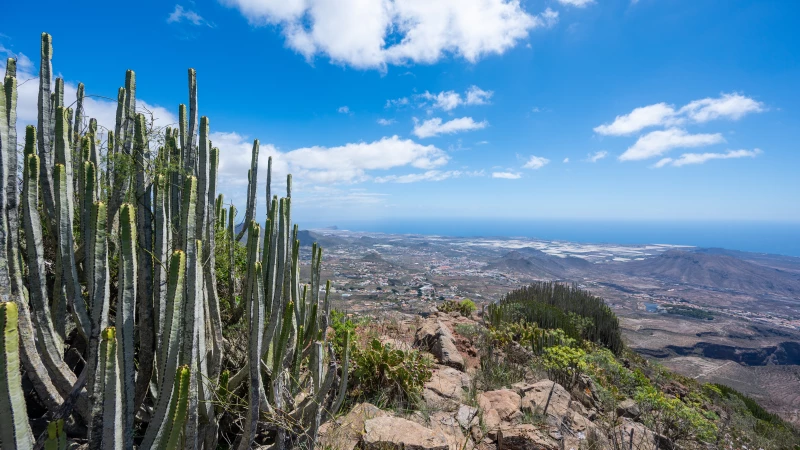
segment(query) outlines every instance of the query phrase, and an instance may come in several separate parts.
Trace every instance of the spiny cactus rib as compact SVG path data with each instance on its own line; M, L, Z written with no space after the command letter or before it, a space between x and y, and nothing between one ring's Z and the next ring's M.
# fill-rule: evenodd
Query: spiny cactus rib
M161 442L168 439L169 431L165 431L170 421L163 418L171 416L169 412L171 407L175 402L172 392L172 388L175 384L178 367L178 359L181 347L182 331L182 318L186 265L186 257L184 251L176 250L172 255L170 261L167 300L163 326L164 340L160 351L159 384L157 402L153 416L144 437L142 448L160 448Z
M22 450L31 448L33 444L33 437L29 426L23 390L21 381L20 360L19 356L20 342L17 324L18 320L18 310L16 304L12 302L1 302L0 307L0 410L5 418L0 423L0 447L14 450L18 449Z
M6 75L4 81L5 109L6 107L7 140L1 145L15 151L3 152L3 161L8 169L3 169L6 182L5 186L6 196L4 200L7 218L6 228L8 232L7 243L10 250L8 257L8 264L10 275L12 279L11 285L12 295L18 295L13 282L14 272L20 270L21 262L15 256L19 247L18 186L18 176L17 171L19 166L17 152L17 101L18 97L16 71L16 59L8 58L6 68Z
M38 142L38 155L41 162L42 194L46 217L54 217L54 195L50 179L53 163L52 141L54 108L51 102L52 58L53 49L51 35L42 32L41 41L41 53L39 78L37 138Z
M138 363L138 373L130 407L134 411L140 407L147 393L153 369L155 347L154 330L153 292L153 235L152 206L151 202L152 186L146 174L150 153L147 145L145 119L144 115L136 114L133 151L136 170L135 179L136 210L135 218L137 239L134 244L138 244L137 271L134 277L136 288L136 307L139 342ZM133 421L133 413L129 411L127 417Z
M154 246L153 255L155 259L153 268L154 272L153 280L154 292L153 299L155 346L155 367L159 368L163 363L161 353L167 304L168 284L169 243L171 227L169 221L169 213L168 196L169 192L168 179L166 175L157 175L154 187ZM154 369L154 376L158 378L164 375Z
M92 305L91 314L92 326L89 341L87 364L88 375L87 386L94 412L102 403L102 387L98 375L101 371L99 364L100 331L108 326L109 305L110 301L108 261L107 218L107 208L104 202L94 202L90 223L88 244L93 250L87 269L87 288ZM94 430L89 428L89 438L93 438Z
M0 249L4 249L0 255L5 255L5 249L7 249L9 231L6 216L6 186L8 174L10 167L8 161L10 152L17 150L9 148L8 135L8 125L6 109L7 105L5 88L0 89L0 188L0 230ZM11 300L10 279L8 260L4 257L0 257L0 302Z
M64 419L59 419L49 422L47 430L47 439L44 445L44 450L67 450L67 437L64 428Z
M38 181L40 168L39 159L36 155L30 154L28 158L23 190L23 218L27 249L27 263L29 270L30 298L33 315L34 323L43 360L56 388L62 396L67 395L76 381L76 377L62 359L63 344L57 334L53 324L48 303L46 272L44 260L43 238L38 208ZM84 401L77 409L88 418L88 405Z
M220 372L222 361L222 322L217 289L216 264L216 229L217 215L215 206L217 185L217 176L219 160L219 149L211 147L209 158L208 183L207 190L208 206L207 229L205 235L206 242L204 258L204 274L206 301L208 307L212 348L209 364L209 376L212 381L216 382ZM222 198L218 201L221 206Z
M260 368L262 337L262 332L264 321L263 316L264 312L263 305L263 286L262 267L260 262L255 262L253 274L254 278L252 284L249 312L249 366L248 411L245 423L245 430L240 448L249 449L255 440L260 412L260 403L263 387ZM258 237L256 230L251 236Z
M167 420L169 428L168 438L163 445L153 448L162 449L175 449L180 448L180 440L183 428L187 420L187 411L189 407L189 398L190 370L187 366L183 366L178 370L178 374L176 378L173 394L174 403L170 409L170 413Z
M92 430L89 448L93 450L109 449L120 450L124 448L123 412L122 383L118 358L118 337L114 327L106 327L101 334L101 342L99 353L98 383L102 398L94 404L91 426Z
M257 181L258 156L259 152L259 140L254 140L252 153L251 166L249 173L250 182L248 185L248 190L247 205L245 213L244 224L250 223L254 216ZM243 227L236 237L236 241L240 241L243 237L247 227Z
M59 163L55 167L53 175L56 199L58 242L58 249L56 263L56 282L54 286L55 303L64 305L69 304L76 322L78 331L84 338L88 338L91 325L79 282L75 260L73 231L70 210L71 199L68 187L69 180L64 165ZM62 317L61 327L63 327L66 317ZM59 314L66 314L66 307Z
M136 247L137 237L135 225L135 209L133 205L126 203L121 206L119 215L120 231L119 241L120 247L119 289L116 324L119 331L118 335L120 368L122 372L121 379L122 384L121 388L123 404L122 417L123 432L126 448L132 448L133 444L135 375L136 371L134 365L134 320L135 304L137 296L137 251ZM142 369L140 375L149 377L149 373ZM139 329L141 335L147 331Z
M185 143L184 154L185 164L184 168L190 174L197 175L197 141L197 121L198 117L197 98L197 82L195 69L190 68L188 69L189 103L188 132Z

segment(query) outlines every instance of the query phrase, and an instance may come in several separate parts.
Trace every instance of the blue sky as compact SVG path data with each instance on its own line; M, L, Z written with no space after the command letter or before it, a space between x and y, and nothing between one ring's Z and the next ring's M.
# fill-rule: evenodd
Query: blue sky
M722 220L800 221L800 151L800 37L795 27L800 5L790 1L686 0L511 0L223 0L186 2L140 1L133 6L116 2L7 2L0 17L0 53L19 57L21 78L34 78L38 72L39 32L53 34L55 73L66 78L68 99L79 81L93 98L86 110L104 125L112 122L116 92L128 67L137 71L137 96L161 125L175 122L178 104L187 100L186 69L198 69L200 114L210 116L213 144L221 148L222 191L242 208L252 139L261 140L261 181L265 178L266 155L274 155L276 177L295 174L297 220L318 224L357 219L494 217L527 219ZM36 79L20 87L20 125L35 121Z

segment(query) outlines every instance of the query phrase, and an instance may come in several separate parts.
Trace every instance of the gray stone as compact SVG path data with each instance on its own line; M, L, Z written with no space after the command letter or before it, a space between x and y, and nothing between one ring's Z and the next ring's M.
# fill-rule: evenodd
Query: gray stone
M395 417L379 417L365 421L365 432L361 441L361 446L366 450L450 450L447 438L440 432L436 432L409 420Z
M470 385L470 379L468 375L458 370L448 366L441 366L433 369L431 379L425 383L424 387L432 390L444 397L453 399L460 402L463 398Z
M463 356L458 351L455 344L455 340L449 329L440 320L426 320L416 332L414 346L430 352L435 356L440 363L454 368L463 371L465 367Z
M372 404L367 403L363 403L355 406L349 413L333 422L326 423L320 430L320 443L323 448L327 448L333 450L353 450L359 442L364 431L366 421L378 417L384 417L389 415Z
M456 415L456 419L462 428L467 429L478 422L478 409L476 408L465 405L461 405L458 410Z
M537 412L544 413L545 406L547 409L548 423L558 426L562 421L568 412L571 399L570 394L561 385L548 380L543 380L530 386L524 393L522 400L522 409ZM552 396L550 394L552 389Z
M634 400L630 399L625 399L617 405L616 412L619 417L626 417L634 419L638 418L641 414L640 409L638 405Z

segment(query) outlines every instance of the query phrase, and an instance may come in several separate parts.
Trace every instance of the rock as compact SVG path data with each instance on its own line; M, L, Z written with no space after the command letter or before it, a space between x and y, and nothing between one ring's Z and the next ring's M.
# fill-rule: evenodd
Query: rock
M596 393L597 391L593 381L588 375L582 374L578 378L576 391L576 397L586 408L596 408L599 403L599 398Z
M497 448L505 450L555 450L559 448L557 442L549 437L542 434L534 425L528 424L523 424L514 426L502 427L497 433Z
M640 409L638 405L634 400L630 399L625 399L617 405L616 412L619 417L626 417L634 419L638 418L641 414Z
M447 438L440 432L436 432L409 420L395 417L378 417L366 421L364 426L365 432L361 440L362 449L369 450L449 450Z
M440 321L426 320L416 332L414 346L431 352L437 359L441 363L459 370L463 371L465 367L463 356L457 350L454 337L448 328Z
M503 389L505 390L498 390L481 393L478 399L478 403L483 412L483 421L487 428L491 430L498 427L503 421L509 421L514 417L520 413L520 406L521 398L517 393L511 390Z
M470 388L470 377L466 374L449 366L441 366L434 369L430 380L425 383L424 387L431 390L444 397L454 399L460 402L462 400L465 393Z
M631 448L631 438L633 441L632 448L639 450L657 450L659 439L656 434L647 428L643 424L624 418L622 424L614 428L614 440L620 448ZM634 433L631 435L631 430Z
M555 426L559 426L568 412L571 399L570 394L560 385L549 380L543 380L530 386L525 392L521 402L523 410L528 410L534 412L546 413L548 423ZM544 412L545 407L548 409Z
M385 345L388 344L394 349L401 350L407 352L412 350L412 346L409 344L398 339L393 338L388 336L383 336L380 338L380 342Z
M453 411L458 408L459 402L451 398L445 397L431 389L423 388L422 398L429 410L440 410Z
M465 429L469 429L478 422L478 409L476 408L461 404L457 412L455 417L461 427Z
M570 409L577 412L582 415L588 417L588 411L584 406L582 403L572 400L574 401L570 401L569 405L569 409Z
M450 450L455 450L470 449L474 448L472 440L465 436L457 419L450 414L445 412L437 412L430 416L430 424L429 428L435 432L439 432L446 437Z
M364 431L366 421L378 417L385 417L389 415L372 404L366 403L362 403L355 406L349 413L333 422L326 423L320 431L320 443L322 448L328 448L338 450L353 450L357 445Z

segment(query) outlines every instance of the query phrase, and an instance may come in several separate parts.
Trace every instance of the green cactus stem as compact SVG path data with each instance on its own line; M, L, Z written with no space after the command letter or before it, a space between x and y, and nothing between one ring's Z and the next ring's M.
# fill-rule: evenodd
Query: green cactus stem
M42 32L41 39L41 54L39 76L37 139L38 143L38 156L41 162L42 195L46 217L54 217L54 194L50 179L52 173L53 159L52 143L53 127L54 107L51 103L51 82L53 73L52 68L52 56L53 52L51 35Z
M257 181L258 156L259 154L259 140L254 140L251 159L251 166L248 177L250 181L248 185L247 202L244 221L245 224L250 223L254 216ZM247 228L243 227L236 237L236 241L240 241L242 239Z
M17 305L12 302L1 302L0 307L0 409L5 419L0 422L0 447L13 450L20 449L30 449L33 445L33 438L29 424L21 379L20 360L19 356L20 346L20 339L17 325L18 319L18 312Z
M49 422L47 430L47 438L44 444L45 450L67 450L67 437L64 428L64 419L59 419Z
M106 327L101 334L101 344L99 349L98 382L102 398L94 402L89 443L89 450L111 449L118 450L124 449L123 408L123 402L122 383L118 358L118 351L117 334L114 327Z
M127 202L121 205L119 216L120 232L119 240L120 246L119 288L116 325L118 330L119 356L121 373L122 411L122 418L123 432L126 448L133 448L133 436L135 404L134 399L136 370L134 366L134 319L135 304L137 297L137 282L139 269L137 265L137 236L135 224L135 207ZM150 377L142 368L139 375ZM146 332L139 328L140 336Z

